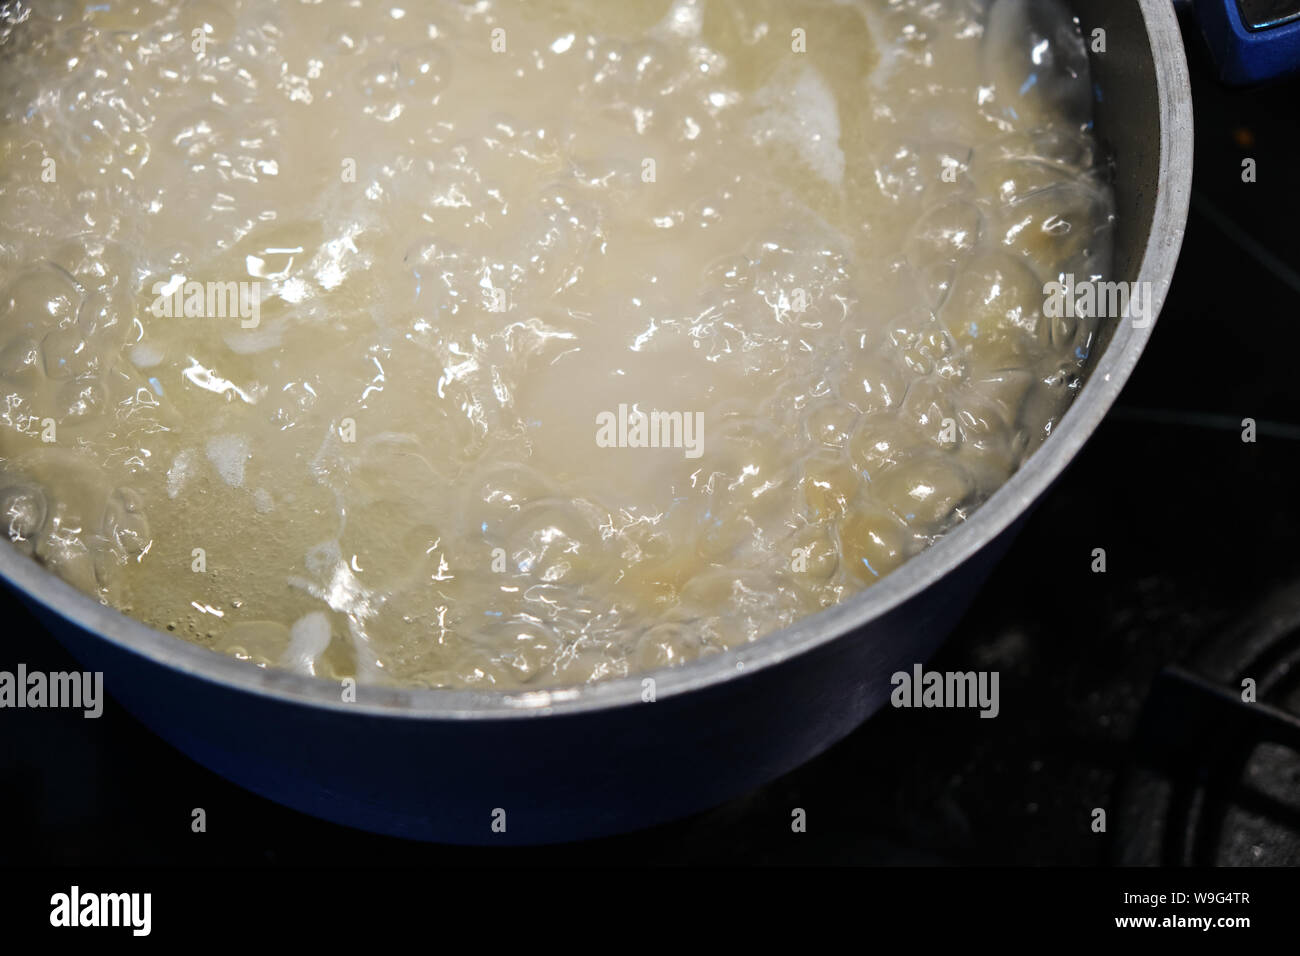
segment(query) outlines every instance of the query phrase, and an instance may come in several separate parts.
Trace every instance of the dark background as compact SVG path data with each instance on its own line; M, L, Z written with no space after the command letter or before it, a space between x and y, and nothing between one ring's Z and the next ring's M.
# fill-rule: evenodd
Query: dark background
M1197 132L1193 205L1177 275L1151 343L1117 407L1041 507L932 667L939 670L998 669L1003 713L991 722L970 711L885 710L833 750L758 792L688 820L636 834L560 848L479 850L410 844L322 823L244 792L172 750L110 702L100 720L83 720L78 712L12 710L0 726L0 862L12 865L665 862L1300 864L1300 756L1294 748L1300 712L1300 486L1300 174L1299 82L1235 93L1217 85L1195 28L1184 25L1192 68ZM0 669L67 670L77 666L10 596L0 593ZM1243 718L1237 691L1242 675L1256 678L1267 709ZM1095 835L1089 826L1093 807L1107 808L1108 832ZM808 833L790 832L793 807L807 810ZM190 832L193 807L207 810L208 832ZM1257 159L1258 183L1241 182L1241 161ZM1257 443L1241 442L1242 418L1258 421ZM1107 552L1107 573L1091 573L1091 551Z

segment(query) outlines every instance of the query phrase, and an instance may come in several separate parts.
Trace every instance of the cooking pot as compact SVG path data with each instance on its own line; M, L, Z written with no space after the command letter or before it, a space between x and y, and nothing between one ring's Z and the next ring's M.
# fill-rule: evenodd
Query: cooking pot
M539 843L609 834L664 821L718 804L789 771L843 738L889 699L892 674L927 660L959 618L1030 510L1079 450L1115 400L1151 333L1151 324L1105 321L1087 382L1052 434L1008 482L956 529L873 587L834 607L754 643L677 668L581 687L515 693L358 687L353 701L335 683L245 663L150 629L71 587L10 547L0 543L0 573L87 670L103 671L106 688L125 709L193 759L252 791L320 818L402 837L453 843ZM1181 245L1191 186L1192 120L1189 84L1179 29L1169 0L1075 0L1085 38L1097 27L1106 30L1106 53L1092 55L1097 136L1113 160L1117 212L1114 279L1150 283L1154 312L1163 302Z

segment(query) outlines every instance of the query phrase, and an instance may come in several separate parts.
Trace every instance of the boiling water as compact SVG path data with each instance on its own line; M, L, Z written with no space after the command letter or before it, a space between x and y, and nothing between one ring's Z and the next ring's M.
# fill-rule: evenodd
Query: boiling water
M102 601L175 635L246 659L320 675L431 686L535 686L588 681L686 661L754 640L871 585L969 515L1042 441L1076 389L1096 328L1090 320L1044 316L1044 282L1108 272L1111 207L1089 132L1091 93L1082 38L1058 2L701 0L398 3L336 2L61 3L4 3L0 45L0 508L15 546Z

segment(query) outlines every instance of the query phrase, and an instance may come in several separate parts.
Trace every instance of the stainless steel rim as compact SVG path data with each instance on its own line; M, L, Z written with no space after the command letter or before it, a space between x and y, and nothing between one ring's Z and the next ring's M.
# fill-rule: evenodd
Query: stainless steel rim
M673 669L653 672L659 700L737 678L822 645L892 610L948 574L997 537L1041 495L1085 443L1118 396L1154 327L1154 320L1143 329L1123 321L1056 431L1014 476L959 527L881 581L847 601L746 646ZM285 702L393 717L446 720L523 718L597 710L640 703L645 674L579 687L520 692L493 692L360 686L356 702L343 703L338 683L252 665L149 628L73 588L7 544L0 548L0 573L19 589L80 627L124 649L194 677ZM1159 108L1159 182L1155 213L1137 280L1151 283L1155 316L1162 307L1180 250L1190 198L1193 127L1190 86L1179 27L1169 0L1139 0L1154 60Z

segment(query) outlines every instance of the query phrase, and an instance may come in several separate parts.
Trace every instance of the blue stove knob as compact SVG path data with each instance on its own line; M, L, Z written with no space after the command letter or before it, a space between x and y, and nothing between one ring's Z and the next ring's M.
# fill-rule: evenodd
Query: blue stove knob
M1223 81L1233 85L1249 85L1280 77L1300 69L1300 0L1195 0L1195 9L1202 29Z

